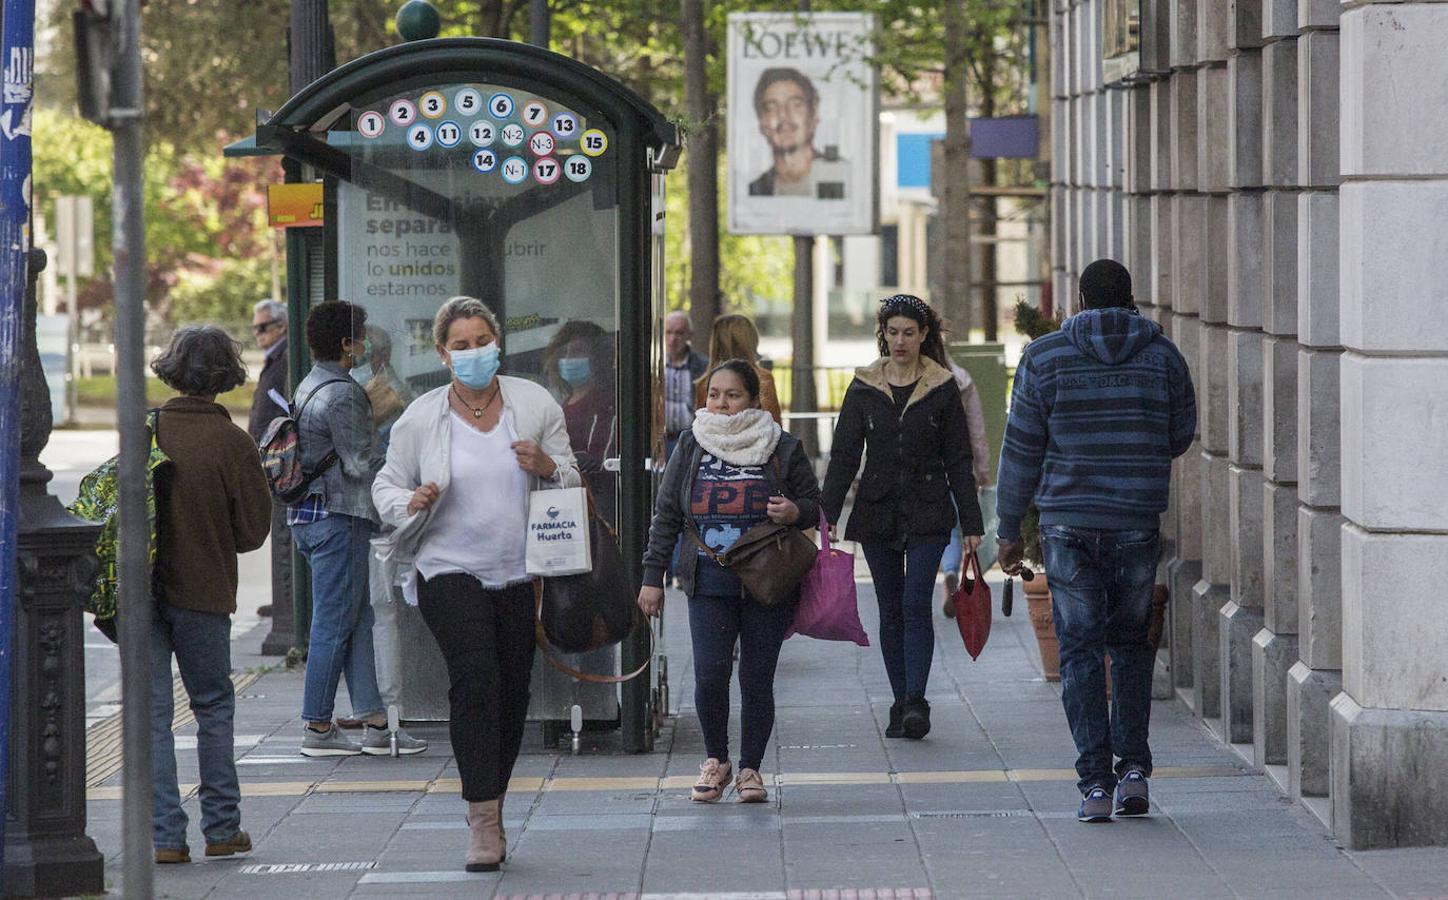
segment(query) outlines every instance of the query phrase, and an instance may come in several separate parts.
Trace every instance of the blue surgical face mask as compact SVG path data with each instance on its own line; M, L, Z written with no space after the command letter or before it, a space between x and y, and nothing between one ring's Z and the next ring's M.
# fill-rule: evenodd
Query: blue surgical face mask
M366 363L362 365L354 368L350 372L351 377L360 384L365 385L372 380L374 374L370 363Z
M577 387L587 382L591 377L591 360L587 357L574 357L572 358L559 358L558 363L559 373L562 379L572 387Z
M500 366L500 355L497 343L491 343L483 347L464 350L449 350L449 356L454 376L465 386L475 390L482 390L490 385Z

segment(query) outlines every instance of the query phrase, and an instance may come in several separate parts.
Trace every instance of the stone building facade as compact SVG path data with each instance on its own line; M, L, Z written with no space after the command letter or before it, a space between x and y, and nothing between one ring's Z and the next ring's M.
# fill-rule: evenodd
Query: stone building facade
M1448 529L1448 3L1311 0L1141 0L1140 73L1110 84L1103 70L1102 32L1120 13L1097 0L1054 0L1052 11L1052 273L1056 297L1074 303L1077 273L1094 258L1115 257L1132 271L1142 312L1160 322L1192 364L1199 405L1198 445L1177 463L1162 579L1171 586L1169 639L1161 660L1177 696L1355 848L1448 843Z

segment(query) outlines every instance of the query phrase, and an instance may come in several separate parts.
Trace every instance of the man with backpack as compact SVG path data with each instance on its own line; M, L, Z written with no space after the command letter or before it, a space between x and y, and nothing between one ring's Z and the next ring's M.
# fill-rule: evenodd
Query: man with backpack
M1021 523L1032 501L1039 511L1041 540L1060 648L1063 705L1078 753L1079 821L1096 822L1148 813L1152 758L1148 737L1155 649L1149 637L1151 601L1160 551L1159 520L1168 505L1172 460L1188 451L1197 430L1194 388L1183 357L1157 324L1137 314L1129 272L1118 262L1100 259L1086 267L1079 280L1083 310L1025 348L1016 373L998 480L1000 565L1009 576L1021 572ZM1112 700L1107 705L1104 661L1111 656Z
M301 717L306 721L301 753L312 757L391 753L386 713L379 693L373 639L374 614L369 601L370 541L377 523L370 487L384 460L376 449L372 411L365 389L350 376L351 370L368 363L365 308L343 301L329 301L314 307L306 320L306 339L315 365L298 386L293 403L300 462L306 492L289 505L287 520L296 546L307 559L312 577L312 620ZM360 744L343 735L333 720L336 689L345 676L354 717L367 723ZM408 755L425 751L427 743L398 731L398 752Z

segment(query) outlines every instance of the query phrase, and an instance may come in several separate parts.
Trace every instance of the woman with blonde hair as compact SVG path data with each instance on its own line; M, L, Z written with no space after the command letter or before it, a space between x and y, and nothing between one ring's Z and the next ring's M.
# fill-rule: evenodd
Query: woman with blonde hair
M529 491L546 487L572 487L580 483L561 408L544 387L527 380L499 374L501 330L497 316L478 299L455 296L440 308L433 323L436 351L451 376L448 382L413 401L393 427L385 465L372 486L372 497L382 521L393 529L374 541L379 557L405 571L404 597L416 605L443 654L449 676L450 736L459 771L471 834L466 871L497 871L507 855L502 823L503 800L523 736L534 651L534 590L525 565Z
M758 364L759 334L752 320L740 314L726 314L716 318L712 326L709 339L709 359L707 373L695 381L695 409L704 409L707 404L709 374L727 361L738 359L746 360L754 369L760 380L759 407L769 413L776 423L781 423L781 410L772 374Z

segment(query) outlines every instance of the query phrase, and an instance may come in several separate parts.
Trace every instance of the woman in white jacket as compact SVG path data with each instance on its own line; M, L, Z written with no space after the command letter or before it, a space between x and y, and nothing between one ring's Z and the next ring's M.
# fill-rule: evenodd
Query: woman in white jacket
M416 602L446 661L450 682L450 734L461 777L471 834L465 869L469 871L496 871L507 854L501 823L503 797L522 741L534 649L535 592L524 568L529 491L540 486L568 487L580 484L561 409L545 388L526 380L498 375L500 327L495 315L478 299L457 296L443 305L434 318L435 349L451 373L451 382L416 399L393 426L386 462L371 491L387 533L375 540L378 555L404 571L404 596Z

